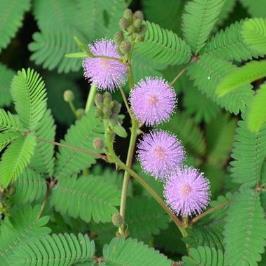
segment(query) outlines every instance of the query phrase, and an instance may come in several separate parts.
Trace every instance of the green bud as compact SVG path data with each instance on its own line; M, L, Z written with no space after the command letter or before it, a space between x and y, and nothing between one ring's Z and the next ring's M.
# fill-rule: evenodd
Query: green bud
M102 94L97 93L95 97L95 103L97 107L101 107L103 104L103 98L104 98Z
M126 9L123 14L123 17L129 20L132 20L133 16L133 14L131 10L130 9Z
M104 106L108 106L109 108L109 104L110 105L112 101L112 97L111 93L107 92L106 91L103 95L103 104Z
M116 33L114 37L116 43L119 44L124 40L124 35L122 31L120 31Z
M102 110L97 108L96 111L96 117L103 118L104 114L103 116L103 111Z
M136 11L133 16L135 18L133 19L138 19L143 20L144 18L144 16L142 12L140 11Z
M144 24L142 24L140 31L140 33L145 34L145 33L147 29L146 25Z
M139 31L141 28L142 24L142 20L141 19L137 19L133 22L133 27L134 25L135 29Z
M114 213L112 216L112 221L113 225L117 226L118 227L122 225L124 221L123 222L123 217L118 213Z
M102 113L103 111L103 118L105 119L109 119L111 114L111 110L109 106L103 106Z
M80 108L76 110L76 114L79 120L85 113L85 110L81 108Z
M127 54L131 51L131 47L132 47L130 42L126 41L122 41L119 47L120 51L125 54Z
M65 92L64 90L64 94L63 97L65 102L72 102L74 99L74 93L70 90L66 90Z
M133 25L131 25L127 28L127 32L130 34L134 33L135 29Z
M103 149L104 147L104 143L102 139L100 138L95 138L93 141L93 147L96 149Z
M129 20L123 17L122 17L119 22L119 25L122 30L126 30L130 25L131 24Z
M143 42L145 38L145 34L141 33L137 35L136 40L136 41Z
M114 103L112 107L112 115L118 115L120 113L121 109L121 104L116 101L112 102Z

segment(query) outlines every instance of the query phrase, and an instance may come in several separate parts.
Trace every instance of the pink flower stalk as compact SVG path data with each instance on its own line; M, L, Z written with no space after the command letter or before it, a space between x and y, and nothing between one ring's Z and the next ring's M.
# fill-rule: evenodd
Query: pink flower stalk
M120 57L119 52L118 54L117 48L114 42L110 40L100 40L89 46L90 51L94 57L87 58L83 60L84 76L87 78L93 83L100 89L113 91L117 87L122 86L125 82L126 77L127 69L126 65L119 61ZM108 57L116 58L118 59L103 58Z
M174 110L176 101L176 96L175 92L169 84L164 80L160 78L151 78L151 77L140 81L136 86L131 92L130 99L131 107L136 117L140 122L144 123L148 126L152 126L160 123L169 119L171 115Z
M189 216L195 214L200 214L207 206L209 202L210 192L209 181L196 169L187 167L178 169L174 174L170 176L166 182L164 189L164 195L167 203L172 210L178 215L180 214L184 217Z
M138 152L137 150L139 160L142 167L146 172L152 175L157 179L158 178L162 180L167 176L181 164L184 159L184 151L183 147L179 141L173 136L163 131L154 131L144 135L143 138L138 145Z

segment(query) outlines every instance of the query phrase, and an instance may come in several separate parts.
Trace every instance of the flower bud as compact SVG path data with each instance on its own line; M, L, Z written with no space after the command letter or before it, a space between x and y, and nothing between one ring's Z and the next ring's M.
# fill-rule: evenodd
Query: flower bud
M93 141L93 147L96 149L100 149L100 150L104 148L104 143L102 139L100 138L95 138Z
M109 119L111 114L111 110L109 106L104 106L102 110L103 114L103 118L105 119Z
M96 106L100 108L103 104L103 96L104 95L97 93L95 97L95 102Z
M133 25L138 32L141 28L142 24L142 20L140 19L136 19L133 23Z
M133 16L133 14L131 10L130 9L126 9L123 14L123 17L129 20L132 20Z
M133 19L138 19L143 20L144 18L143 13L140 11L136 11L133 16L135 18Z
M116 33L114 37L115 42L118 44L120 44L124 39L124 35L122 31L120 31Z
M66 90L65 92L64 90L64 94L63 97L65 102L72 102L74 99L74 93L70 90Z
M127 32L130 34L134 33L135 29L133 25L131 25L127 28Z
M109 107L110 103L111 105L112 100L112 96L109 92L105 92L103 95L103 105L107 107Z
M118 213L114 213L112 217L112 221L113 225L117 226L118 227L122 225L124 221L123 222L123 217Z
M116 101L113 102L112 111L112 115L118 115L120 113L121 109L121 104Z
M122 17L119 22L119 25L122 30L126 30L130 25L131 24L130 21L123 17Z
M131 48L131 43L127 41L122 41L119 47L120 51L125 54L128 54L130 52Z

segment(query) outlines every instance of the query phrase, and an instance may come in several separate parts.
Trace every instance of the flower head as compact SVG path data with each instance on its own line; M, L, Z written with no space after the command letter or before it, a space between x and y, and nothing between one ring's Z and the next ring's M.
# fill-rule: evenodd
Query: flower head
M168 119L171 115L174 109L176 100L176 96L175 92L168 83L164 80L160 78L146 78L138 83L131 93L130 97L130 101L132 109L135 115L140 122L144 123L149 126L157 124Z
M137 150L139 160L142 167L145 171L152 175L156 178L163 179L168 175L180 165L184 158L184 151L183 147L179 141L173 136L163 131L155 131L144 135L143 138L138 145L138 152Z
M206 207L208 205L210 193L209 181L196 169L192 168L180 168L170 177L168 179L165 185L164 190L164 194L166 201L172 210L177 214L181 214L182 216L186 216L194 214L198 214L202 212Z
M100 40L89 46L90 51L95 57L87 58L83 61L84 75L87 78L92 82L100 89L106 90L106 89L111 91L115 89L115 88L124 84L127 70L127 67L123 63L119 61L120 57L117 51L117 48L114 42L110 40ZM112 59L116 57L118 59ZM106 58L111 57L113 58Z

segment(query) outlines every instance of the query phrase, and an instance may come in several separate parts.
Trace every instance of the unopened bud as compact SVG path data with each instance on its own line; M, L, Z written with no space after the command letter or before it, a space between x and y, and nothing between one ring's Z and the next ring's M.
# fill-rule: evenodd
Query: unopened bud
M142 20L140 19L136 19L133 24L133 25L135 28L135 29L139 31L141 28L142 24Z
M97 93L95 97L95 103L97 107L101 107L103 104L103 95L99 93Z
M127 32L130 34L134 33L135 29L133 25L131 25L127 28Z
M114 103L112 107L112 114L115 115L119 114L121 110L121 104L116 101L112 102Z
M130 9L126 9L123 14L123 17L129 20L132 20L133 16L133 14L131 10Z
M124 35L122 31L120 31L116 33L114 37L116 43L119 44L124 40Z
M102 139L100 138L95 138L93 141L93 147L96 149L100 149L100 150L104 148L104 143Z
M118 227L122 225L124 221L123 222L123 217L118 213L114 213L112 217L112 221L113 225L117 226Z
M65 92L64 90L64 94L63 97L65 102L72 102L74 99L74 93L70 90L66 90Z
M122 30L126 30L130 25L131 24L129 20L123 17L122 17L119 22L119 25Z
M109 106L104 106L102 110L103 114L103 118L105 119L109 119L111 114L111 110Z
M127 41L122 41L119 47L119 48L121 52L126 54L130 52L131 50L131 43Z
M109 106L111 104L112 100L112 96L109 92L105 92L103 96L103 105L105 106Z
M138 19L143 20L144 18L143 13L140 11L136 11L133 16L135 18L133 19Z

